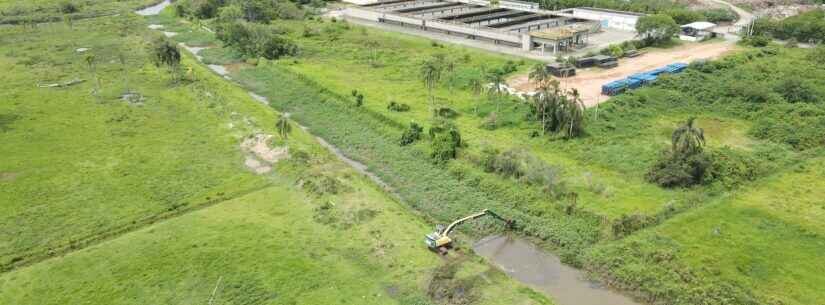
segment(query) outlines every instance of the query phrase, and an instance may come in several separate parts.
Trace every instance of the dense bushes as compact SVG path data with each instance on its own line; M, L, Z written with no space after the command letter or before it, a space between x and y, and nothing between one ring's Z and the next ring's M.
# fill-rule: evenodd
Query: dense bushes
M543 191L555 198L567 194L561 179L561 169L551 166L527 151L522 149L514 149L503 152L488 147L483 150L478 162L486 172L494 172L506 178L513 178L522 183L538 187Z
M409 126L402 134L399 145L403 146L411 144L420 139L423 131L423 128L416 123L412 121Z
M651 15L640 17L636 25L636 29L640 36L641 36L646 40L652 43L660 43L668 41L680 30L679 26L672 17L664 14L657 14L655 15Z
M825 110L821 107L825 96L825 84L821 81L825 76L825 72L818 63L823 49L806 50L800 49L780 49L769 47L742 53L719 60L694 63L687 72L677 76L662 79L657 82L658 87L686 93L702 106L709 109L753 122L748 133L754 137L788 145L794 149L801 150L825 146Z
M647 175L647 179L651 182L667 188L692 186L702 182L707 168L711 166L712 162L705 153L696 153L692 154L676 153L670 150L662 151L661 156Z
M820 42L825 41L825 11L819 9L804 13L781 20L773 20L769 18L762 18L758 19L755 27L756 34L770 35L775 38L786 40L787 39L795 39L801 42Z
M282 56L293 55L297 53L298 49L296 45L282 35L283 31L270 25L257 24L240 21L232 21L219 24L216 28L216 37L225 43L226 45L234 48L246 56L253 57L263 57L269 59L276 59Z
M210 19L223 15L223 11L228 9L234 13L237 12L240 18L250 22L267 23L275 19L300 19L304 17L304 12L295 3L284 0L180 0L175 3L175 11L178 16L185 17L191 17L201 19Z

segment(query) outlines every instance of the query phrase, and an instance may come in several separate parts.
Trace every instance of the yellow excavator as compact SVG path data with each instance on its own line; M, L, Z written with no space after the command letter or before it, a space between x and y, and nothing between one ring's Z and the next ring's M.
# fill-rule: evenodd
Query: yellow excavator
M442 254L442 255L447 253L447 249L451 246L453 240L449 236L453 229L459 225L467 221L472 220L486 216L491 216L496 219L505 222L509 229L513 224L513 221L504 218L493 212L488 209L485 209L480 212L464 217L453 222L447 226L440 224L436 226L436 230L433 233L426 235L425 242L429 248Z

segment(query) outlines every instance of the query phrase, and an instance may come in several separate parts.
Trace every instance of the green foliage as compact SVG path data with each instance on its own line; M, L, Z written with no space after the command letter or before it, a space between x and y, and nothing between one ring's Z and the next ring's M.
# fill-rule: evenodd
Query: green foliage
M247 56L254 57L262 57L268 59L276 59L284 56L293 55L298 52L298 47L288 39L283 36L279 29L269 25L250 23L239 21L231 21L216 25L216 37L222 41L228 46L235 48L241 53Z
M674 8L663 13L669 16L679 25L689 24L693 22L705 20L705 16L701 12L684 8Z
M801 42L811 42L816 43L825 41L825 12L820 8L780 20L773 20L769 18L760 18L755 27L756 34L769 35L775 38L785 40L794 38Z
M664 14L655 14L653 15L644 16L639 18L636 25L636 29L640 36L653 43L660 43L668 41L680 31L679 26L672 17Z
M288 117L284 115L280 115L277 120L276 123L276 129L278 132L279 136L283 139L287 139L289 134L292 130L292 126L289 122Z
M690 117L685 123L685 124L677 128L673 133L671 137L672 151L675 154L690 154L701 153L705 144L704 129L694 126L695 117Z
M65 14L70 14L78 12L79 11L78 7L72 2L67 0L65 1L60 2L59 7L58 9L60 13Z
M819 45L814 48L811 51L808 55L808 60L809 60L820 65L825 65L825 45Z
M406 104L402 103L398 103L394 101L392 101L388 104L387 108L388 110L398 112L406 112L410 110L410 106Z
M705 20L709 22L715 23L728 22L732 22L736 20L737 16L735 12L728 8L718 8L716 9L710 9L702 10L701 12Z
M702 179L703 184L718 183L729 189L746 182L753 181L766 170L760 165L757 159L747 154L742 153L726 146L721 148L709 151L709 157L711 165L707 168Z
M647 178L651 183L655 183L666 188L693 186L702 182L707 168L711 166L712 160L704 153L699 152L691 154L675 153L669 150L661 152L660 159L656 162L648 173Z
M772 41L770 38L764 35L753 35L755 36L746 37L741 40L741 43L748 46L759 47L765 47L769 45Z
M431 147L431 151L430 155L434 163L439 164L444 164L450 160L455 158L458 150L458 146L454 138L451 133L447 132L438 133L433 137Z
M400 141L400 145L403 146L411 144L420 139L423 132L423 128L416 123L412 121L409 126L402 134Z
M787 101L791 103L795 103L799 102L806 103L817 103L820 99L814 85L810 81L798 76L792 76L782 79L773 90L778 93Z
M152 58L156 66L160 67L162 65L169 67L175 68L179 66L181 59L181 55L177 45L165 38L162 37L155 40L151 47Z

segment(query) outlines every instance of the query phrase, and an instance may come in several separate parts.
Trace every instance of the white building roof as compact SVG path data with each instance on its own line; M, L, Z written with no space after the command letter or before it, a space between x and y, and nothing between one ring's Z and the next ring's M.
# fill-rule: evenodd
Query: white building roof
M708 22L696 22L680 26L683 28L691 28L697 30L706 30L711 28L716 27L716 24Z

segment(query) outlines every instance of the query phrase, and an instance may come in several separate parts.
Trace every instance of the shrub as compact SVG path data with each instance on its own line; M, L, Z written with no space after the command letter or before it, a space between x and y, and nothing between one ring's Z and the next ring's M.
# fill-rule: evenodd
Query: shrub
M818 101L818 97L813 85L807 81L798 76L790 76L784 78L774 87L774 91L781 95L786 101L793 103L797 102L814 103Z
M359 107L363 105L364 99L364 95L360 93L359 93L355 96L356 106L357 107Z
M261 57L272 60L284 56L297 54L298 49L296 45L281 35L284 31L269 25L265 25L243 22L245 21L233 21L221 23L216 27L216 37L227 45L234 48L246 56Z
M771 41L772 40L768 37L763 35L756 35L742 39L742 43L749 46L758 47L765 47L769 45Z
M448 107L439 107L435 110L435 114L440 117L445 118L454 118L458 116L458 112Z
M667 188L692 186L702 182L706 170L711 164L711 160L706 154L701 152L692 154L680 153L675 153L670 150L662 151L660 158L654 165L647 175L647 179L651 182Z
M392 101L388 104L387 108L388 110L398 112L405 112L410 110L410 106L406 104L401 103L397 103L393 101Z
M807 57L810 61L814 62L821 65L825 65L825 45L820 45L811 50Z
M445 164L450 160L455 158L457 154L458 147L455 142L453 137L448 133L445 132L436 134L432 141L432 146L431 157L434 163L439 164Z
M58 7L58 11L63 14L70 14L78 12L79 10L75 4L69 1L64 1L60 3Z
M755 180L762 171L756 159L748 155L740 153L728 147L714 150L709 153L710 166L706 170L702 180L703 184L718 183L727 188L732 188L744 182Z
M424 129L414 122L411 122L409 126L402 134L400 141L400 145L403 146L411 144L416 141L419 140Z
M705 20L713 23L728 22L732 22L736 20L737 16L732 10L725 8L720 8L718 9L709 9L702 11L702 16L703 14Z

